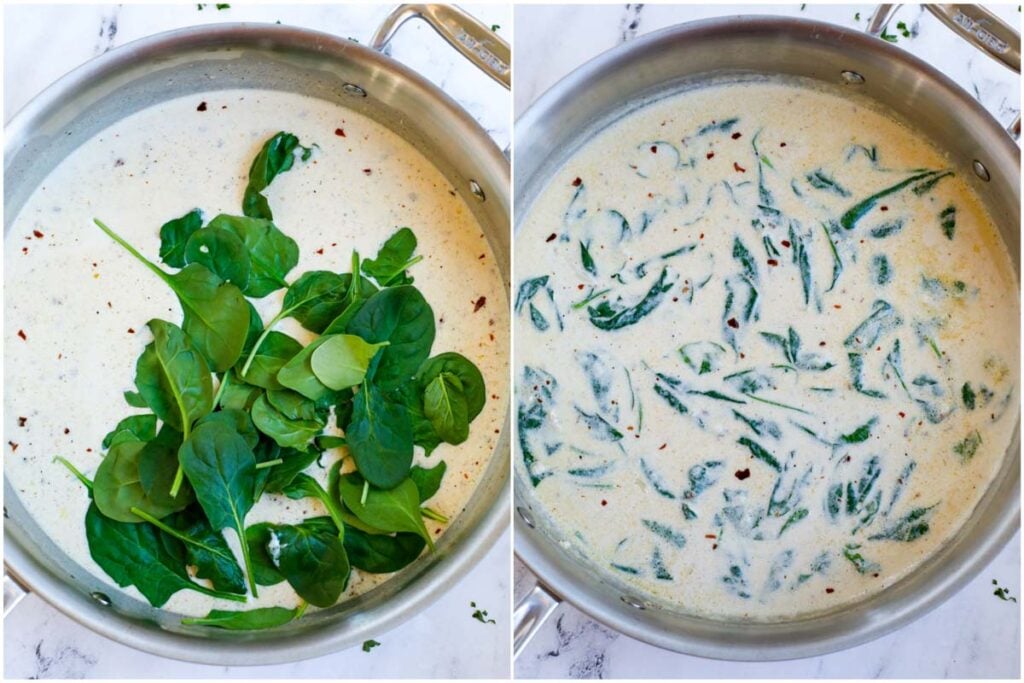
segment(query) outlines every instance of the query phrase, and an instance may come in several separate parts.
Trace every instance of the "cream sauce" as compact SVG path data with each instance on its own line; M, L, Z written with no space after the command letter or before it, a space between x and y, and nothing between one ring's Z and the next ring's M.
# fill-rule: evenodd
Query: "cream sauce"
M864 102L800 84L761 81L721 84L675 95L637 109L588 140L555 175L530 208L517 233L515 321L519 483L529 488L554 536L602 576L671 608L716 619L778 620L838 607L876 593L909 573L961 528L1002 463L1018 412L1018 294L1006 246L965 178L946 173L951 163L921 136ZM874 202L862 200L913 178Z
M145 322L155 316L181 324L180 306L168 288L91 223L99 216L153 261L157 261L161 223L199 206L209 219L221 212L239 214L250 161L268 137L284 129L319 147L311 160L278 177L267 192L277 225L300 244L301 258L289 279L313 268L349 272L352 249L369 258L399 226L413 228L424 260L412 268L416 284L435 311L437 332L433 353L456 350L475 362L486 380L488 403L471 427L469 440L457 447L442 444L428 459L417 449L417 461L430 466L444 459L449 468L431 507L454 520L468 502L494 448L505 410L508 365L507 302L498 266L475 218L442 174L410 144L368 118L326 102L294 94L242 90L209 92L168 102L134 114L96 135L59 165L27 201L6 238L5 359L5 474L27 512L71 559L107 582L111 581L88 554L83 520L89 502L84 488L53 457L61 454L91 478L100 462L102 437L122 418L138 410L125 405L121 392L133 388L135 361L150 338ZM245 520L249 525L262 521L291 523L327 513L318 502L265 494ZM215 600L188 590L176 593L164 608L186 615L202 615L212 608L240 610L239 603ZM260 589L259 599L244 606L297 605L298 598L286 583ZM361 594L389 577L354 571L343 600ZM283 290L255 302L265 321L279 311ZM288 319L277 328L306 344L313 335ZM335 450L308 471L324 482L328 466L341 455ZM445 526L428 520L427 529L440 536ZM224 534L238 555L233 531Z

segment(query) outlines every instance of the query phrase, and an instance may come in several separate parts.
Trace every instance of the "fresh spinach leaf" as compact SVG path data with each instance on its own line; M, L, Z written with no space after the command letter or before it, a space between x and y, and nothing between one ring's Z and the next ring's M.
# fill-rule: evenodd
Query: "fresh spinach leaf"
M187 625L207 626L229 630L249 631L267 629L283 625L299 618L305 609L305 604L295 608L290 609L282 607L266 607L243 611L212 610L204 617L187 617L182 619L182 624Z
M185 264L198 263L204 266L224 282L229 282L244 291L247 286L251 265L251 261L245 246L239 237L227 229L215 227L211 227L193 232L185 247Z
M261 298L281 288L288 286L285 279L290 271L298 264L299 250L297 243L268 220L220 214L210 221L207 229L225 229L240 239L249 255L250 265L249 277L243 292L248 297Z
M433 549L433 541L424 524L420 508L420 501L416 485L409 477L403 479L401 483L386 491L373 486L365 487L366 481L359 473L350 473L340 477L338 484L340 495L345 505L355 516L366 524L386 532L409 532L418 534Z
M388 346L382 349L377 357L376 366L367 374L379 388L387 390L410 380L429 355L435 336L435 327L433 311L420 292L412 286L405 285L385 288L371 296L347 326L346 333L357 335L370 344L389 342Z
M481 413L486 401L486 389L483 377L478 368L469 360L460 354L453 352L444 352L428 359L420 366L415 375L416 382L424 389L441 373L449 373L459 379L466 400L468 420L472 421Z
M345 532L344 546L352 566L365 572L382 574L396 572L408 565L418 558L426 544L422 537L414 533L399 533L394 535L370 534L350 526Z
M452 444L462 443L468 438L469 428L468 407L460 379L451 373L442 372L428 383L424 391L424 414L431 422L438 436L443 440Z
M291 586L301 597L317 607L326 608L335 604L348 583L351 568L342 542L332 528L328 529L323 525L313 525L309 519L301 524L273 526L271 530L271 543L277 547L278 567Z
M323 430L324 424L312 419L290 418L272 405L265 394L257 399L253 405L251 414L253 422L260 431L274 440L279 446L304 451L308 449L311 440Z
M413 280L405 271L414 264L422 260L422 256L412 257L417 245L417 240L412 230L407 227L403 227L390 237L381 248L376 259L365 259L362 264L362 272L374 278L381 287L412 284Z
M387 346L389 342L370 344L357 336L348 334L336 334L322 337L322 341L310 356L310 365L315 376L327 387L337 391L357 386L362 383L372 360L379 350Z
M416 487L418 492L420 503L425 502L434 496L439 489L442 480L447 468L445 462L441 461L432 468L426 468L419 466L414 466L410 471L409 475Z
M160 229L161 245L159 255L161 261L172 267L181 268L186 265L185 254L186 245L191 235L202 227L202 212L198 209L194 209L182 217L168 221Z
M190 340L182 330L173 324L155 319L148 323L155 340L147 345L136 366L136 387L159 419L187 436L193 423L211 410L213 398L212 382L209 369L203 357L193 346Z
M281 131L266 141L253 161L249 171L249 180L243 196L242 208L245 216L273 220L273 215L266 198L262 193L279 174L286 172L293 167L297 149L301 151L301 159L306 162L312 154L312 148L302 146L298 137L290 133Z
M157 418L154 414L131 415L120 421L111 432L104 437L102 444L102 449L108 449L117 444L126 441L139 441L144 442L152 440L156 436Z
M179 454L181 465L195 492L196 497L212 527L218 530L226 528L234 529L241 544L244 562L252 596L257 597L256 585L252 577L252 569L245 537L244 518L255 503L256 463L253 451L236 431L223 422L211 422L198 426L181 448Z
M345 431L348 445L360 473L372 484L382 489L389 489L396 486L407 477L413 458L413 437L412 426L408 416L400 405L387 400L375 385L364 382L362 389L355 396L351 421Z

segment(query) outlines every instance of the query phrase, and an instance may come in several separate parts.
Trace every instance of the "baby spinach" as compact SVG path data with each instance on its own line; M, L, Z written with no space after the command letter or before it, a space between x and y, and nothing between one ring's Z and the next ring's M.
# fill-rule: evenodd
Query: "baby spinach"
M412 284L413 280L405 271L410 267L422 260L422 256L412 257L417 245L417 240L413 232L407 227L403 227L390 237L381 248L376 259L365 259L362 264L362 272L374 278L381 287Z
M409 475L416 487L418 492L420 503L425 502L436 494L440 487L444 475L447 469L446 463L442 461L432 468L427 469L420 466L415 466L410 470Z
M389 489L397 485L407 477L413 456L413 436L412 425L402 406L387 400L381 391L373 384L364 381L362 388L355 396L352 418L345 430L348 445L359 471L373 485L383 489Z
M276 134L266 141L253 161L249 171L249 181L244 193L242 206L244 215L251 217L272 220L273 216L266 198L262 193L278 175L291 169L295 161L296 150L301 150L301 161L308 161L312 153L312 148L301 146L298 136L283 131Z
M176 592L183 589L193 590L212 597L244 602L245 597L213 590L189 580L185 565L184 550L181 543L148 523L128 523L108 519L93 502L88 508L85 519L86 536L91 556L117 585L123 587L134 585L154 607L160 607Z
M202 227L202 212L197 208L179 218L170 220L161 227L159 232L161 240L159 255L161 261L172 267L181 268L186 265L185 254L186 246L191 235Z
M293 588L301 597L317 607L325 608L334 605L349 582L350 566L344 546L332 526L311 524L311 519L297 525L281 525L272 527L270 534L277 547L278 567L281 573Z
M306 607L305 603L292 609L281 607L268 607L242 611L211 610L205 617L187 617L182 619L182 624L187 625L208 626L222 629L248 631L272 628L283 625L299 618L304 612Z
M299 252L298 244L268 220L220 214L211 221L206 229L222 229L232 233L241 241L248 254L250 263L249 276L243 291L246 296L261 298L283 287L287 287L286 276L298 264Z
M657 280L639 302L632 305L626 305L620 296L614 303L604 300L588 308L590 322L596 327L603 330L615 330L634 324L652 312L661 302L666 294L674 285L678 278L666 268L663 268Z
M256 585L252 577L252 569L245 537L244 518L255 502L255 490L256 464L253 452L240 435L223 422L210 422L197 427L189 439L183 444L179 454L182 466L213 529L232 528L241 542L244 562L252 595L257 596Z
M411 468L414 444L429 453L444 440L459 444L469 437L469 424L487 403L485 381L475 364L458 353L430 354L435 336L434 314L407 271L421 260L413 230L401 227L384 242L375 258L364 260L353 250L349 272L310 271L288 280L299 259L299 245L276 226L264 192L275 177L312 153L294 135L282 132L265 142L251 166L241 216L218 214L206 226L199 208L160 227L160 260L175 271L164 271L98 219L96 225L173 290L183 310L181 326L155 319L148 323L154 337L136 363L135 391L123 392L127 405L144 410L120 421L101 441L106 454L93 482L58 457L88 489L93 500L85 520L91 555L119 586L135 585L154 606L162 606L175 591L186 589L241 603L260 586L288 582L308 603L327 608L345 591L352 565L369 572L394 572L412 562L431 541L423 518L448 523L443 515L419 504L438 492L447 466ZM260 523L245 528L245 518L261 495L318 499L330 515L287 525ZM245 611L212 610L206 617L184 619L182 623L236 630L271 629L302 615L306 602L294 609L271 607ZM280 311L267 324L252 301L284 288ZM323 486L308 471L330 449L342 449ZM289 316L314 334L306 345L273 328ZM340 470L355 463L360 492L343 503ZM223 531L232 528L241 546L241 564ZM213 587L191 581L190 575L208 581ZM554 291L545 289L554 307Z
M252 419L257 428L272 439L280 446L286 448L294 448L304 452L308 447L311 440L322 431L324 424L312 418L290 417L271 404L266 394L257 398L252 407Z
M364 380L371 361L380 349L385 347L390 343L369 344L358 336L346 334L322 336L323 341L310 356L310 365L314 374L325 386L336 391L360 385Z
M370 344L389 342L388 346L380 351L376 365L368 374L380 389L388 389L410 380L429 355L435 336L435 327L433 311L420 292L412 286L402 285L381 290L370 297L347 326L346 333L357 335Z
M403 479L401 483L387 490L383 490L374 486L365 487L367 481L358 473L350 473L340 477L338 484L340 496L346 506L355 516L366 524L386 532L409 532L417 534L433 549L433 541L424 524L420 508L421 503L416 485L409 477Z
M224 228L212 227L193 232L185 247L185 263L198 263L204 266L224 282L229 282L244 291L247 286L251 265L250 259L244 244L234 233Z
M108 449L117 444L126 441L139 441L144 442L152 440L156 436L157 418L154 414L145 414L141 415L133 415L120 421L111 432L106 435L102 442L102 448Z
M352 527L346 530L344 546L352 566L368 573L389 573L398 571L414 561L422 552L426 544L423 538L415 533L399 533L394 535L370 534Z
M462 443L468 438L469 428L468 408L461 381L458 377L451 373L441 372L428 383L424 391L424 414L431 422L438 436L443 440L452 444Z
M212 409L213 393L210 371L202 355L195 350L188 336L178 327L170 323L154 319L148 323L155 340L147 345L136 366L136 386L156 415L161 420L187 436L193 423Z
M472 421L481 413L486 401L486 389L483 377L479 370L473 363L463 356L454 352L445 352L432 357L427 360L420 366L415 375L416 382L425 389L440 373L448 373L458 378L461 383L461 389L466 400L468 421Z

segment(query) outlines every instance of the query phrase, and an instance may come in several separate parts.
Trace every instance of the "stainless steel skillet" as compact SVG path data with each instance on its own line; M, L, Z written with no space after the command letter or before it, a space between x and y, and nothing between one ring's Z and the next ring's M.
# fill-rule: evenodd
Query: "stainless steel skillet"
M405 18L420 16L492 77L507 86L510 76L508 47L487 28L451 5L402 6L386 20L369 47L324 33L275 25L229 24L188 28L146 38L112 51L68 74L32 101L7 124L4 163L5 235L24 202L58 162L98 131L139 110L174 97L223 88L269 89L302 93L369 116L410 142L437 166L464 198L483 230L508 282L510 196L508 162L486 133L458 104L421 76L379 52ZM5 480L5 614L22 590L30 590L97 633L153 654L198 662L225 665L278 663L317 656L358 643L413 616L449 588L479 560L508 525L509 439L502 432L481 482L466 508L439 542L437 552L423 557L384 584L366 594L278 629L257 633L238 633L181 626L178 618L114 590L72 562L37 527Z
M797 76L848 89L872 99L917 128L948 154L961 177L968 178L996 221L1019 273L1020 227L1020 155L1013 138L1019 135L1019 120L1005 130L975 100L938 71L903 50L872 36L822 22L766 17L735 17L687 23L653 33L603 54L579 68L546 92L517 122L515 197L518 224L554 172L590 137L639 103L661 98L724 76ZM516 554L538 578L538 586L515 607L515 650L518 654L543 620L564 600L612 628L649 643L688 654L732 660L777 660L812 656L857 645L901 627L943 602L990 561L1019 526L1020 448L1019 423L999 473L967 523L952 540L909 577L867 600L840 611L782 623L736 623L696 618L647 601L594 575L562 549L533 505L530 483L515 476ZM1020 67L1020 36L992 15L976 6L927 6L947 24L1017 72ZM880 34L894 6L882 6L871 20L871 31Z

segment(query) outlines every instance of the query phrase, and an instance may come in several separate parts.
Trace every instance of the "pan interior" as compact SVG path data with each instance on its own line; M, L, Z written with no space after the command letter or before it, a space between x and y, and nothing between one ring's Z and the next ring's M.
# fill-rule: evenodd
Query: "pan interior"
M126 117L177 98L211 92L238 91L291 93L330 103L371 120L398 135L430 161L480 227L498 272L498 288L490 305L499 311L507 294L508 211L506 170L498 152L458 107L411 74L360 47L308 32L269 28L245 31L222 29L197 38L185 34L126 47L120 58L85 67L62 84L62 93L47 92L12 123L5 159L5 236L35 189L59 163L98 133ZM492 453L479 475L478 487L439 543L437 553L422 558L392 579L356 598L267 634L242 634L202 628L183 629L177 617L114 590L69 559L39 528L5 479L9 558L24 558L11 568L33 586L50 588L72 603L90 623L117 633L116 620L89 614L91 601L110 599L116 612L132 618L145 632L157 628L238 643L238 664L300 657L311 641L300 642L303 635L319 634L318 641L354 642L365 629L393 621L412 605L424 604L432 584L480 556L497 532L507 481L507 437L503 431L487 440ZM187 656L167 638L158 646L141 634L131 643L174 656ZM282 638L275 646L255 655L244 643L265 641ZM226 641L214 656L219 663L230 650ZM473 194L470 179L481 187L486 201ZM322 631L326 624L345 624L328 635ZM496 405L498 426L506 409ZM315 249L297 236L303 251ZM71 593L58 585L73 585Z
M807 38L803 27L784 27L799 35L780 38L778 25L768 30L753 21L728 36L723 24L696 27L689 36L655 35L641 49L592 63L566 81L522 119L518 128L517 205L527 207L517 215L517 239L522 239L523 221L550 180L591 137L650 103L714 83L810 76L820 87L843 88L840 73L852 67L868 78L858 93L872 99L872 105L923 134L949 155L958 171L983 199L1011 255L1019 242L1015 152L992 123L980 136L989 146L944 133L934 125L941 96L923 105L921 84L935 74L913 74L917 88L900 88L898 81L911 71L906 64L886 63L887 75L877 55L867 54L856 60L838 50ZM792 623L762 627L755 624L714 625L638 595L626 583L584 571L563 560L570 542L559 546L531 494L531 485L517 465L516 489L526 560L552 587L592 614L646 640L684 651L725 657L760 658L799 656L836 648L843 635L847 643L862 640L870 629L878 630L878 616L884 608L888 628L925 604L935 604L938 588L944 581L938 568L963 552L962 545L987 524L993 537L1006 538L1013 521L1000 519L999 500L1011 500L1016 487L1018 433L1015 428L1008 454L976 511L959 533L914 576L844 614L826 614ZM983 183L974 178L970 163L979 155L979 147L1004 162L998 175L1007 182ZM722 637L734 639L735 648L722 644ZM764 63L779 70L766 75ZM719 69L713 67L724 61L734 62ZM949 127L966 127L959 120ZM779 56L783 47L792 54Z

